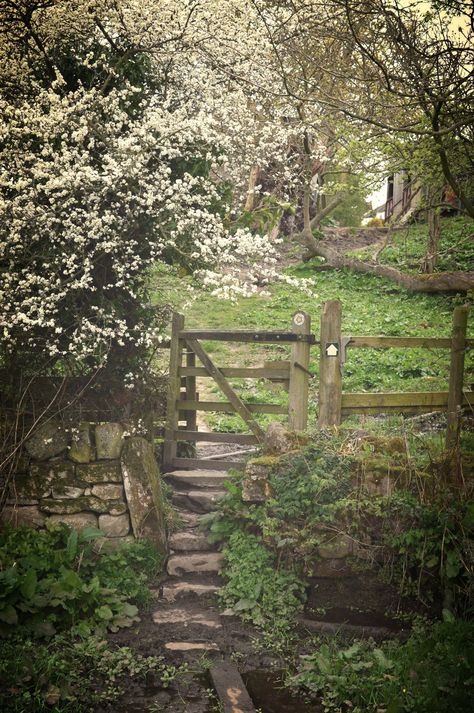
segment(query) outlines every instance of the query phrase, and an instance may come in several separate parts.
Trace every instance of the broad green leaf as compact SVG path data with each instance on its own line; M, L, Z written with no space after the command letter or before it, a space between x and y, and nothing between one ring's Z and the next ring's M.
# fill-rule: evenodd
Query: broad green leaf
M109 606L105 605L103 605L95 610L95 613L99 618L107 621L113 618L113 613Z
M0 620L8 624L14 625L18 623L18 617L17 613L15 609L12 605L8 604L2 609L0 609Z
M36 570L30 568L26 573L23 578L20 588L21 593L24 598L28 600L32 598L36 592L37 582L37 575Z
M70 561L74 559L77 553L78 536L78 532L76 530L72 530L68 538L66 548L67 556Z
M79 540L82 542L87 542L95 540L104 537L104 533L100 529L93 527L86 527L80 531L79 536Z

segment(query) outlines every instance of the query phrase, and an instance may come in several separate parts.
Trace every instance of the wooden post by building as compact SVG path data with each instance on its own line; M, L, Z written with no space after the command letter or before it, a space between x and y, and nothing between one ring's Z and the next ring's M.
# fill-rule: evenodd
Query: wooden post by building
M463 400L464 361L465 359L467 324L469 308L466 306L455 307L453 318L452 339L451 346L451 359L447 416L446 449L452 449L456 445L458 436L459 424L459 415Z
M184 316L178 313L174 313L172 320L172 328L170 348L169 377L167 397L167 416L165 428L165 437L163 455L164 467L168 466L176 456L177 452L177 443L174 436L175 432L178 428L179 414L176 404L180 397L181 383L181 377L179 371L182 362L183 342L179 337L179 332L184 329Z
M339 300L331 300L323 303L321 313L320 344L320 373L319 396L319 410L318 427L323 428L340 424L341 420L342 385L341 360L341 331L342 305Z
M298 431L304 431L307 427L308 405L309 372L310 356L310 345L309 341L302 341L293 343L291 356L290 367L289 400L288 404L289 412L289 425L290 429ZM311 319L309 315L303 311L298 311L293 315L292 322L292 330L295 334L310 335L311 331Z

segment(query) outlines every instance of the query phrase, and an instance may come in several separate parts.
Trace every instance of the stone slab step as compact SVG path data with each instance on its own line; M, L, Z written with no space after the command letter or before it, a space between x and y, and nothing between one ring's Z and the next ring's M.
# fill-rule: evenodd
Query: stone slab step
M200 514L193 511L178 509L177 507L176 512L178 520L178 526L179 530L190 528L197 528L200 522L200 517L202 513Z
M182 470L180 471L173 471L166 474L165 479L179 487L192 488L218 488L222 486L225 481L229 479L228 474L224 471L195 470L189 471Z
M176 642L169 642L165 644L165 649L176 652L190 652L198 650L220 652L218 645L214 642L189 642L180 641Z
M226 490L192 490L185 492L176 492L172 493L172 501L174 505L182 509L187 509L199 513L212 512L215 508L216 504L220 498L226 494Z
M167 567L167 571L170 576L178 576L189 573L215 573L219 571L223 562L223 555L218 552L203 553L176 555L171 556L168 561Z
M162 598L168 602L173 602L179 599L191 597L196 598L213 595L218 592L221 588L218 584L210 583L204 583L184 580L165 583L162 590Z
M185 627L195 624L207 627L212 629L221 628L222 625L218 614L212 611L207 610L195 611L175 606L175 607L164 609L159 609L153 613L153 621L157 624L179 624Z
M182 552L191 552L210 551L215 549L215 545L209 543L207 534L203 532L193 530L189 531L184 530L174 533L168 537L168 543L171 550Z

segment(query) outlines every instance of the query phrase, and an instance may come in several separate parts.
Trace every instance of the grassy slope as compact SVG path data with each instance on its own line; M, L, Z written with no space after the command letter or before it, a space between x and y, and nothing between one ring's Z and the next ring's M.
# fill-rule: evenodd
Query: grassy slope
M178 281L175 276L161 272L156 281L160 287L155 299L167 301L186 315L187 327L286 330L294 312L302 308L312 315L314 333L318 334L321 302L330 299L341 299L343 306L343 335L431 336L449 337L453 307L462 301L459 296L427 295L408 292L379 277L336 271L315 273L309 263L288 268L284 271L293 277L313 279L313 293L280 282L270 286L271 297L240 298L235 302L220 300L209 294L202 294L191 304L185 305L186 278ZM449 353L445 350L391 350L350 350L344 372L344 391L431 391L447 388ZM259 365L266 359L287 359L288 349L282 346L260 346L214 342L207 345L219 365ZM256 401L269 398L276 403L284 403L286 398L280 387L253 382L236 382L246 399ZM445 235L449 233L449 244L454 245L468 231L466 222L455 219L443 225ZM418 225L413 228L412 255L420 254L426 227ZM235 418L220 415L212 424L222 430L238 423ZM311 410L315 408L317 381L317 377L311 381ZM318 353L315 347L312 353L311 372L317 376ZM394 263L396 251L401 256L401 246L383 252ZM466 367L472 372L474 365L472 357L468 355ZM474 323L471 319L470 335L474 337ZM403 237L397 234L397 241Z

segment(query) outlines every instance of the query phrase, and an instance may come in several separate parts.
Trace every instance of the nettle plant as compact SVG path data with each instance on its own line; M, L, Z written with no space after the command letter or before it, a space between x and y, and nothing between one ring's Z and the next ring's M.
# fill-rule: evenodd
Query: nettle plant
M155 261L171 262L201 276L203 282L227 296L233 290L246 291L237 278L239 261L255 258L271 269L273 253L266 238L240 226L235 215L245 196L247 178L252 165L270 166L290 183L290 167L283 167L289 139L295 130L282 108L264 109L257 89L271 81L265 55L267 44L244 0L221 3L135 2L41 2L31 0L18 7L0 9L5 31L0 40L0 110L4 121L0 130L0 340L2 361L24 365L103 366L113 353L115 365L124 365L144 354L159 337L160 329L147 305L147 269Z

